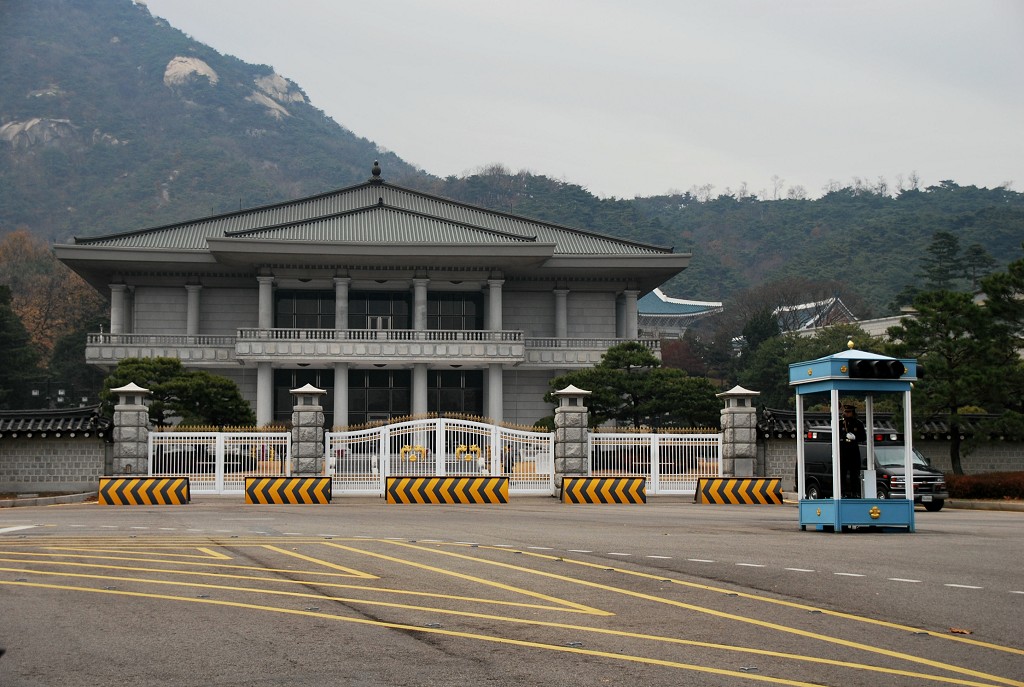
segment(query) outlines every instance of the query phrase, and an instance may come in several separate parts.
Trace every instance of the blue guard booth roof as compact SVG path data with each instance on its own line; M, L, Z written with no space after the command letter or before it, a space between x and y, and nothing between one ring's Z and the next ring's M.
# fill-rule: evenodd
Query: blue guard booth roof
M789 364L789 385L795 387L796 394L807 394L830 391L836 389L842 392L900 392L910 390L912 382L917 380L917 359L898 359L855 349L852 349L815 360ZM903 363L905 370L899 379L851 378L849 374L851 362L857 360L874 360L889 361L898 360Z

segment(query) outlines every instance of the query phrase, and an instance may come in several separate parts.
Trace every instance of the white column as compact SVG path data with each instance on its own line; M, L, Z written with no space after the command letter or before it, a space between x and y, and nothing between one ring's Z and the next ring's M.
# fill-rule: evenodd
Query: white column
M555 328L555 337L561 339L568 338L568 321L567 298L569 291L566 289L554 289L555 309L555 318L554 322Z
M337 277L333 279L335 286L335 330L341 330L348 329L349 295L349 287L351 279L347 277ZM346 414L346 420L343 424L347 424L347 411ZM337 414L337 403L335 406ZM346 383L347 381L347 372L346 374Z
M427 287L430 279L422 278L415 278L412 280L414 292L413 313L413 329L417 331L427 331Z
M349 410L348 405L349 396L348 391L348 363L344 362L339 362L334 364L334 418L333 425L340 427L344 427L348 425L348 414Z
M124 333L125 315L125 296L127 288L124 284L110 284L111 296L110 334L119 334Z
M270 424L273 420L273 374L270 362L259 362L257 369L257 391L256 412L257 426L262 427Z
M189 284L185 286L187 293L186 336L195 336L199 334L200 311L200 292L203 286L194 284Z
M488 368L487 391L487 402L486 415L491 418L493 422L503 422L503 369L501 364L490 364Z
M832 449L833 491L833 499L840 500L842 496L842 482L840 450L839 423L839 391L836 387L830 390Z
M411 411L413 415L425 415L428 411L428 367L426 363L415 363L413 367L412 376L412 387L411 391L412 395L412 404Z
M624 299L623 310L623 327L622 338L633 340L637 339L638 335L638 311L637 300L639 292L636 290L627 290L623 292Z
M273 300L273 287L274 277L270 276L258 276L257 280L259 283L259 316L258 325L260 329L268 329L272 328L274 323Z
M502 288L504 281L503 279L488 279L489 293L488 322L490 331L499 331L503 328L502 319Z

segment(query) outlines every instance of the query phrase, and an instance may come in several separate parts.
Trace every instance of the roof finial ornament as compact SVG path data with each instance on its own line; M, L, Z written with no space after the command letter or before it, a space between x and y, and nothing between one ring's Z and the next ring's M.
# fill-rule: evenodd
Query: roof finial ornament
M850 338L847 345L848 349L853 350L855 346L854 341L851 339Z
M379 161L375 160L371 172L372 176L370 181L374 183L380 183L384 181L381 177L381 168L379 164Z

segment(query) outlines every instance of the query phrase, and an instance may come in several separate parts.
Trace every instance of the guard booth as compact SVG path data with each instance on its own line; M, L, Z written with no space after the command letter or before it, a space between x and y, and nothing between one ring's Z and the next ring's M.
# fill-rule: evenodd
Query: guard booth
M912 427L911 394L912 382L917 381L917 364L915 359L898 359L855 349L852 341L848 344L849 350L815 360L790 364L789 383L796 391L797 455L797 488L799 496L800 529L831 530L838 533L850 528L871 526L885 529L914 531L913 454L911 431L904 431L905 467L905 498L878 499L875 492L874 433L874 393L902 393L905 429ZM806 396L826 392L830 395L831 419L833 498L812 500L804 499L806 482L804 414ZM840 463L839 408L841 394L864 395L867 468L862 474L862 498L842 498Z

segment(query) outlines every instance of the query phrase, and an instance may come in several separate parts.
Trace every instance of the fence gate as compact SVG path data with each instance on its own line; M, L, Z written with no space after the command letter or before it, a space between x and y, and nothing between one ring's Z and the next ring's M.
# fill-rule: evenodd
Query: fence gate
M648 494L695 494L698 479L721 476L721 434L652 434L591 432L588 439L591 476L642 476L646 478L646 490Z
M387 476L501 476L509 478L509 494L552 494L554 490L554 433L523 431L473 421L439 418L410 421L355 431L327 433L325 441L326 464L332 473L332 489L335 494L384 494Z
M150 476L185 476L189 478L190 491L194 494L244 494L245 477L289 475L291 467L291 435L287 432L222 433L218 432L150 432L148 447Z

